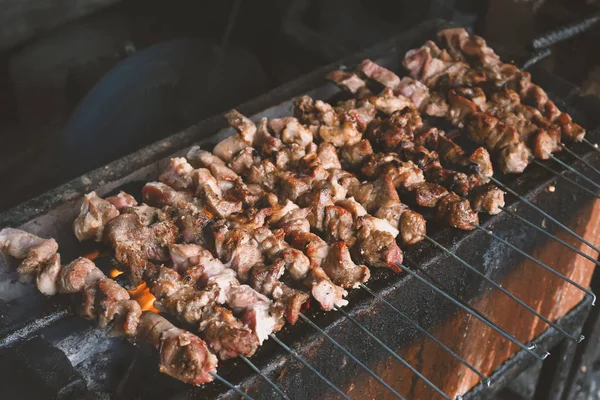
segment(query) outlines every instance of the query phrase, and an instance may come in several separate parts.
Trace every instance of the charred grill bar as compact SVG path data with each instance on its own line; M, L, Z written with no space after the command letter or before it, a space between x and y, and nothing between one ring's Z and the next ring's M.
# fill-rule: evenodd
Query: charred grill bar
M451 343L451 347L487 374L516 350L490 331L486 340L493 343L492 349L504 349L486 358L462 346L475 345L486 328L475 323L459 313L449 304L441 302L413 279L382 270L376 270L368 285L391 303L405 308L410 318ZM524 259L501 251L483 232L462 233L446 229L429 234L447 248L451 248L471 265L482 266L482 272L492 275L518 297L524 296L532 304L545 303L553 308L546 313L552 319L563 314L580 300L581 296L572 292L560 281L530 266L522 267ZM410 327L396 325L397 315L367 295L351 291L348 313L407 359L415 361L415 351L421 352L418 370L449 395L462 392L479 378L453 357L439 354L426 342L414 341L415 331ZM498 300L494 294L485 293L485 288L480 281L451 263L443 263L447 258L425 243L419 243L405 252L411 261L410 268L416 267L453 296L469 302L476 308L492 315L506 328L524 327L532 330L513 333L526 343L545 328L533 322L530 317L517 312L506 321L492 300ZM292 343L303 358L352 397L363 396L377 397L377 390L390 394L382 385L375 389L366 383L373 376L366 376L359 366L346 363L335 347L325 342L311 340L311 331L298 324L277 334L285 342ZM429 397L433 392L422 383L410 383L412 373L395 365L386 373L387 356L369 345L365 345L365 340L347 320L328 313L324 315L312 310L307 315L361 360L377 374L407 397ZM593 205L584 192L550 193L544 191L544 187L557 179L535 169L511 186L521 193L527 193L550 214L572 226L585 237L589 237L590 221L572 223L573 207L580 207L582 215L593 215ZM280 352L268 340L252 359L266 375L274 379L292 397L316 397L322 384L310 371L302 370L281 373L281 368L289 356ZM529 252L534 248L549 245L527 234L530 230L514 224L513 220L502 214L491 218L484 218L480 224L508 238L521 238L520 248ZM72 212L61 215L60 208L48 214L43 210L35 221L24 227L40 235L57 237L62 246L73 241L66 231L61 231L60 218L68 226L74 217ZM232 383L240 382L252 397L268 396L270 389L267 383L238 366L225 362L218 373ZM405 51L432 36L442 26L434 24L405 35L402 48L388 53L388 59L381 62L389 68L399 70L398 61ZM539 259L570 275L575 265L579 264L578 281L587 287L592 268L570 253L560 266L546 256L535 253ZM146 396L160 396L161 390L170 392L189 389L173 387L173 382L166 380L146 381L147 375L139 386ZM161 167L151 166L127 177L127 182L155 180ZM447 374L440 375L431 367L435 365L447 365L450 371L464 371L459 381L448 381ZM565 300L559 307L543 296L544 290L553 292L562 287ZM189 396L213 396L218 387L210 386L196 389ZM516 276L539 280L540 293L531 293L532 286L523 284ZM311 92L312 97L327 99L333 92L330 86ZM474 334L462 340L455 336L457 323ZM520 207L519 214L536 223L540 223L538 215ZM595 126L598 121L586 118L586 114L574 113L576 121L584 121L587 126ZM119 186L122 182L94 188L104 195ZM266 112L263 116L278 117L289 113L275 109ZM559 207L560 198L574 205L569 210ZM121 390L126 390L135 377L121 384ZM555 340L551 329L542 338ZM560 238L578 246L560 232L556 232ZM77 246L72 246L70 257L78 255ZM598 162L587 154L584 158L594 165ZM23 221L32 220L32 215L22 215ZM512 305L501 302L506 310L511 310ZM314 81L318 82L324 74L322 70ZM74 205L67 204L61 208L67 210ZM64 320L49 328L55 330ZM15 218L13 213L4 218ZM548 81L543 87L552 87Z

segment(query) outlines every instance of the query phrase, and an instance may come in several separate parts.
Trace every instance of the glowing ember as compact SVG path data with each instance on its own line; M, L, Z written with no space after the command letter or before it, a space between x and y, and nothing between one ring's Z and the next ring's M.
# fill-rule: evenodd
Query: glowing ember
M147 287L146 283L141 283L135 290L128 291L132 298L137 301L143 311L149 311L158 313L158 310L153 306L155 298L150 292L149 288Z
M120 275L124 272L117 269L114 269L109 272L109 276L114 279L115 278Z
M136 289L132 290L127 290L133 300L137 301L143 311L159 312L153 305L155 298L150 292L145 282L142 282ZM114 278L124 273L118 269L114 269L109 272L109 277Z
M96 250L89 253L83 255L83 257L87 258L91 260L97 259L100 254L101 253L97 250Z

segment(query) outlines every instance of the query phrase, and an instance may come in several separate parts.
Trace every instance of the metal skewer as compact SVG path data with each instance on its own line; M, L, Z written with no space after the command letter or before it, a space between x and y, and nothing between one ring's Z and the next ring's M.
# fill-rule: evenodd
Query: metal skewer
M432 289L436 292L444 297L457 306L462 309L493 329L507 339L537 359L544 360L550 353L546 351L541 355L539 355L532 350L537 347L535 344L531 346L527 346L515 338L499 326L472 308L465 305L456 299L446 293L438 287L404 265L400 263L396 263L396 265L404 270Z
M572 156L576 158L578 160L582 162L591 169L598 174L600 174L600 170L599 170L592 165L582 157L580 156L570 149L563 143L559 143L559 144L562 148L564 150Z
M530 58L525 61L520 69L525 70L526 70L535 64L536 64L540 61L548 57L552 54L552 50L550 48L546 48L542 50L533 54Z
M595 305L596 300L596 296L594 293L555 270L551 268L547 265L539 260L533 257L504 239L500 237L492 232L481 227L478 228L481 229L489 235L498 240L512 249L516 251L550 272L558 276L575 287L584 292L588 295L592 297L592 305Z
M233 390L244 398L248 400L254 400L252 397L247 394L225 379L220 376L216 373L210 371L210 375Z
M590 147L597 152L600 152L600 150L598 144L590 142L587 138L583 138L582 141L582 142L586 144Z
M500 209L506 212L513 217L518 219L533 228L551 238L559 243L592 262L599 266L600 266L600 261L597 260L578 249L561 239L547 231L541 227L533 223L505 207L499 206Z
M374 340L393 356L396 359L402 363L406 367L414 373L421 379L430 387L447 400L451 400L449 396L448 396L440 389L401 357L392 349L384 343L373 334L365 327L359 322L340 307L334 305L335 309L340 312L358 327L365 333Z
M600 198L600 195L585 187L573 180L566 176L565 176L557 171L556 171L545 165L539 161L534 159L532 162L548 171L557 176L569 182L580 189L597 198Z
M598 189L600 189L600 185L595 182L582 173L578 171L574 168L569 165L556 157L550 154L550 156L549 157L560 165L577 175Z
M330 336L322 329L313 322L307 317L300 313L298 316L321 334L326 338L336 347L341 350L344 354L350 358L360 366L368 373L380 383L395 395L398 399L407 400L398 393L370 369L365 365L351 353L348 351Z
M515 196L529 206L546 217L550 220L584 243L597 252L600 253L600 249L593 245L578 234L535 205L522 196L517 193L493 177L489 179L504 190L510 193Z
M268 336L272 339L289 353L297 360L300 362L315 374L332 388L346 400L351 400L345 393L319 372L301 357L294 351L277 338L273 333Z
M272 380L271 380L258 369L248 358L241 354L239 354L239 357L254 371L272 387L283 399L289 400L289 398L282 390L278 388Z
M363 284L362 283L358 285L364 289L380 301L388 306L392 310L394 311L404 319L410 323L420 332L425 335L458 360L469 369L480 377L485 385L489 387L491 382L490 379L465 360L444 344L438 339L427 331L401 311L379 295Z
M562 328L545 317L523 301L514 295L480 271L476 268L472 266L463 259L433 239L426 235L425 234L425 239L439 248L449 255L461 264L482 278L487 282L526 309L548 325L551 326L571 340L578 343L584 338L582 337L576 337L567 332ZM487 232L485 229L478 225L472 223L473 226Z

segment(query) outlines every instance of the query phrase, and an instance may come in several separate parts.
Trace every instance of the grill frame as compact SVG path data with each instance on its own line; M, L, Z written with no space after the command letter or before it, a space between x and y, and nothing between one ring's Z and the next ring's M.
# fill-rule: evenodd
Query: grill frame
M82 195L92 190L103 196L132 183L155 179L170 157L183 154L193 144L209 145L233 133L233 129L222 129L226 122L218 115L83 176L0 214L0 226L13 226L58 239L64 260L70 259L86 248L77 244L68 227L74 218ZM324 83L324 76L341 65L352 66L368 57L387 67L394 57L401 57L405 51L433 37L437 31L450 26L446 21L436 20L426 22L366 51L317 70L236 108L254 119L258 116L277 117L290 114L290 100L304 93L316 98L327 99L341 92L333 85ZM408 314L425 327L434 328L456 314L454 308L438 300L423 301L430 292L405 274L394 275L385 271L376 271L369 286L389 300L410 308ZM338 368L336 363L344 364L337 351L308 327L300 323L295 327L286 329L279 335L286 343L301 344L298 352L317 367L325 368L325 375L335 382L339 379L345 386L357 374L355 366ZM424 242L407 251L409 258L419 262L421 268L437 281L446 283L446 289L452 293L461 293L473 300L485 295L485 286L455 263L448 263L443 270L437 266L448 259ZM31 290L36 299L29 313L10 312L6 321L0 321L0 342L12 333L11 345L53 328L39 323L41 317L56 314L56 319L63 321L67 302L61 298L47 299ZM352 291L348 311L382 338L399 348L419 340L415 331L405 326L392 330L382 326L382 320L393 321L392 314L366 293ZM540 70L533 70L534 81L549 91L560 107L572 112L576 121L586 118L587 126L597 126L599 122L594 112L600 109L600 101L589 98L580 98L576 88ZM312 319L334 337L344 336L342 344L368 357L368 365L385 362L384 353L374 346L358 345L364 338L357 333L346 336L350 325L338 313L311 312ZM544 188L557 182L558 178L535 168L511 180L516 190L543 204L552 215L563 219L570 214L553 203L557 196L544 193ZM183 393L189 398L235 397L234 393L214 384L196 390L161 376L150 376L142 379L158 380L164 393L147 393L148 398L160 397L167 393L174 397ZM462 257L468 248L489 249L489 240L484 233L441 229L432 236L447 247L456 249ZM269 386L240 363L229 362L218 372L251 393L272 394ZM284 387L291 397L307 396L311 398L322 393L320 382L306 370L297 371L296 379L284 378ZM290 356L285 354L272 343L267 343L253 360L273 379L284 364L290 365ZM483 252L464 256L466 260L499 281L510 273L509 264L517 264L522 259L512 254L490 265L482 266ZM494 386L500 388L504 379L534 361L521 350L493 374L501 377ZM585 299L561 320L566 328L573 329L581 325L591 302ZM495 227L506 233L516 229L521 236L526 235L526 230L509 225L512 220L505 215L482 219L482 225ZM550 328L535 340L549 349L558 342L561 336ZM490 394L479 385L464 398L477 398ZM592 158L592 151L580 152L594 165L599 166L600 160ZM539 239L523 242L526 251L540 244ZM578 202L588 203L584 194L574 192ZM534 213L522 208L530 220L540 220ZM581 163L573 163L581 172L586 170ZM22 335L13 336L20 328ZM373 319L372 312L380 314Z

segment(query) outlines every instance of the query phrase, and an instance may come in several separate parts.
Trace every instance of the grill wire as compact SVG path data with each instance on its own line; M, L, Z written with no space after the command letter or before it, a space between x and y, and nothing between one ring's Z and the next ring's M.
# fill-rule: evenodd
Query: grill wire
M397 265L404 271L455 305L473 316L537 359L543 360L550 354L545 349L538 352L535 344L530 345L522 343L509 333L482 314L446 292L438 286L423 277L405 263ZM450 256L522 306L531 313L567 338L578 343L584 339L583 335L575 336L567 332L557 324L553 322L522 301L450 250L427 235L425 239ZM438 339L382 297L363 284L359 287L365 290L442 348L458 361L480 377L483 384L489 386L491 382L489 378L445 345ZM359 328L361 332L375 341L397 360L410 370L432 389L445 399L450 399L450 397L401 357L391 348L378 338L366 327L341 308L334 308ZM337 348L356 363L397 398L405 399L385 381L304 314L299 314L300 318L323 336ZM596 298L595 294L499 236L479 225L472 224L475 228L484 232L563 280L591 297L594 306ZM570 234L594 250L598 250L597 248L570 229L493 177L492 179L497 185L549 219ZM551 238L557 242L598 265L598 261L506 207L501 207L504 212ZM319 372L297 353L273 334L269 336L287 352L317 375L325 383L345 399L350 399L341 389ZM282 398L287 399L286 395L247 358L243 357L245 362L274 388ZM237 392L241 390L220 376L215 377ZM244 393L246 399L250 397ZM596 197L596 193L590 192ZM463 398L457 395L457 399Z

